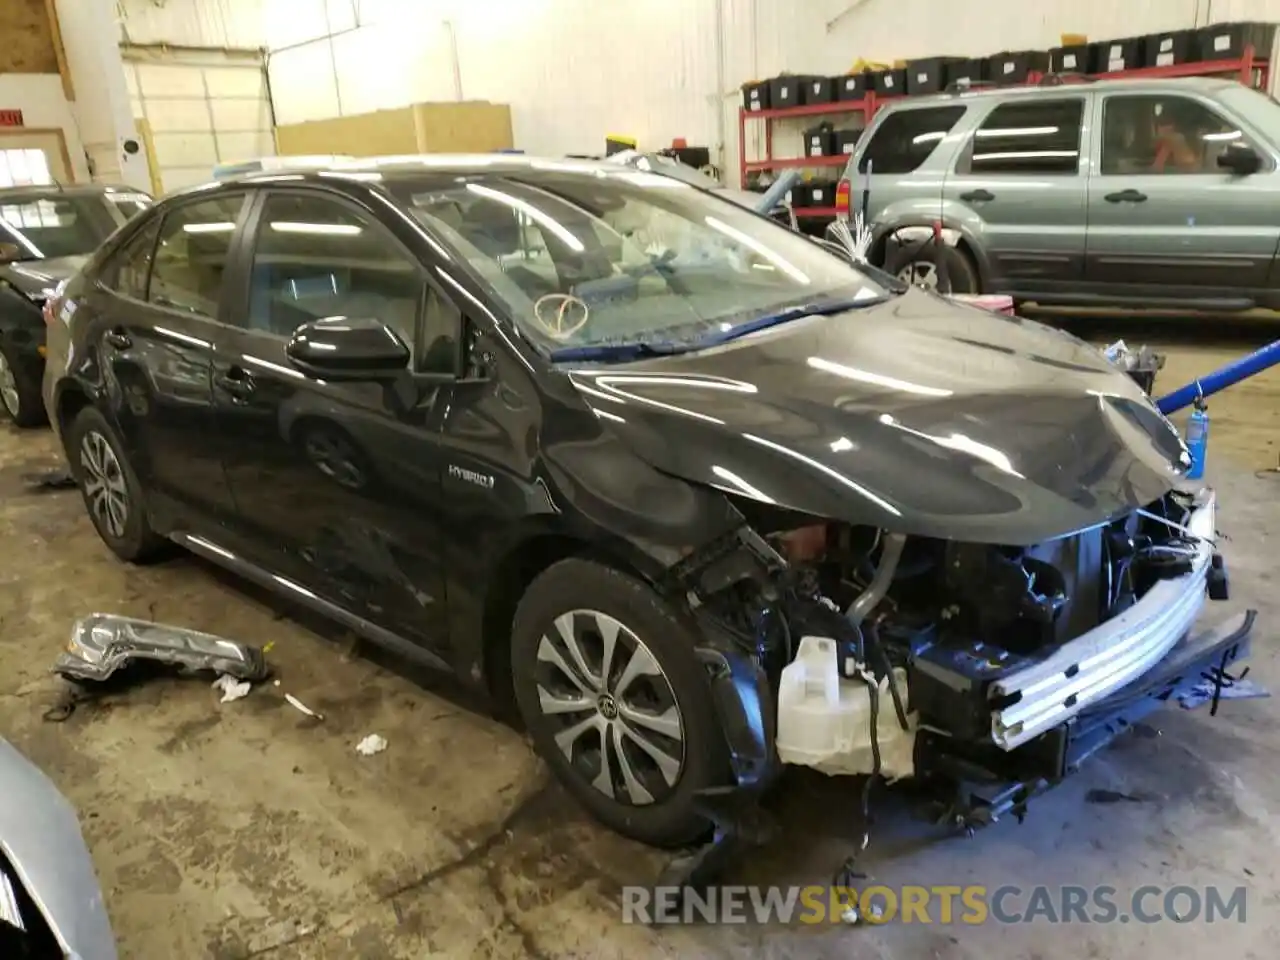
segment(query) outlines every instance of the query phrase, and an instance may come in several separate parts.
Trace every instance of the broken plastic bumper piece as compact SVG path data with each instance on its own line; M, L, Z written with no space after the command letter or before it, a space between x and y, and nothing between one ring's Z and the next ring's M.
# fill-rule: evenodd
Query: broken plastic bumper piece
M213 635L173 626L108 614L92 614L76 622L65 651L56 661L52 672L71 680L103 681L130 662L144 660L175 665L192 671L207 670L247 680L262 680L269 672L262 652L256 647Z
M1051 728L1068 721L1088 707L1133 683L1170 653L1190 631L1206 600L1206 583L1212 564L1215 529L1215 500L1210 492L1191 515L1188 532L1197 542L1191 570L1184 575L1159 582L1130 609L1068 643L1043 661L1002 678L993 685L992 695L1001 705L992 711L992 741L1002 749L1011 750Z

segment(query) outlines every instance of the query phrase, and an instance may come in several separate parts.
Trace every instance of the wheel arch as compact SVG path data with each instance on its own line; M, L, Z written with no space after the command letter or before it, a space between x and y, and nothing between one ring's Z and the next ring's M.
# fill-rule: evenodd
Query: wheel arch
M868 256L871 263L886 269L885 259L888 242L892 238L901 245L919 242L930 234L937 220L916 216L901 219L877 228L874 233ZM992 283L992 271L990 262L975 234L962 223L946 216L941 219L943 240L967 257L974 268L983 291L990 291Z
M510 546L494 567L488 578L480 613L481 654L484 685L493 703L503 711L514 710L515 703L511 672L511 629L518 605L535 579L558 562L572 558L590 560L653 584L657 573L651 562L622 545L591 540L572 532L557 530L542 530L529 535Z

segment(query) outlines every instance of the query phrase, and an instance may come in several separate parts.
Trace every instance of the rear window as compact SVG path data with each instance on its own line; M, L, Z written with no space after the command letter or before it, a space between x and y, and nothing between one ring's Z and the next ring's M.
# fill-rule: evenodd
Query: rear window
M930 157L941 141L951 130L963 115L966 107L962 104L915 109L906 109L890 114L875 130L859 163L859 171L865 173L870 165L872 174L902 174L914 172Z
M966 159L961 160L958 172L978 174L1076 174L1078 170L1084 101L1079 97L1057 100L1038 100L1030 102L1005 103L995 107L975 132Z

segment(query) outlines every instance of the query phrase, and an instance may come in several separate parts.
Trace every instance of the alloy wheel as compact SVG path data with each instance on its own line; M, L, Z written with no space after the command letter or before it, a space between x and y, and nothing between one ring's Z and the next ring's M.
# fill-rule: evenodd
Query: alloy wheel
M11 417L16 420L19 416L21 404L15 373L3 353L0 353L0 400Z
M107 439L99 432L90 429L81 441L80 462L83 469L83 490L91 511L100 528L106 529L112 537L119 539L124 536L129 513L129 494L121 464Z
M915 261L902 268L898 274L898 279L912 285L923 287L927 289L936 289L938 282L937 269L934 263L926 261Z
M539 641L535 674L539 706L543 716L557 728L553 740L574 769L606 797L639 807L659 802L675 788L684 766L684 723L670 682L650 649L620 621L602 612L578 609L559 616Z

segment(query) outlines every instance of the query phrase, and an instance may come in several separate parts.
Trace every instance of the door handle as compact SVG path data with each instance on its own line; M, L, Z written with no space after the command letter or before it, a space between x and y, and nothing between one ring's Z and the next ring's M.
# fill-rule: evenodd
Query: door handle
M104 341L113 348L120 350L126 350L132 347L133 343L132 339L120 328L115 328L108 331L104 336Z
M1146 195L1134 189L1127 189L1122 191L1105 195L1105 200L1110 203L1133 202L1142 202L1148 199Z
M984 189L979 189L967 192L959 194L959 199L968 202L983 202L990 201L995 199L995 195Z
M215 377L214 383L221 390L236 399L247 399L256 389L256 384L251 374L241 368L233 367L227 371Z

